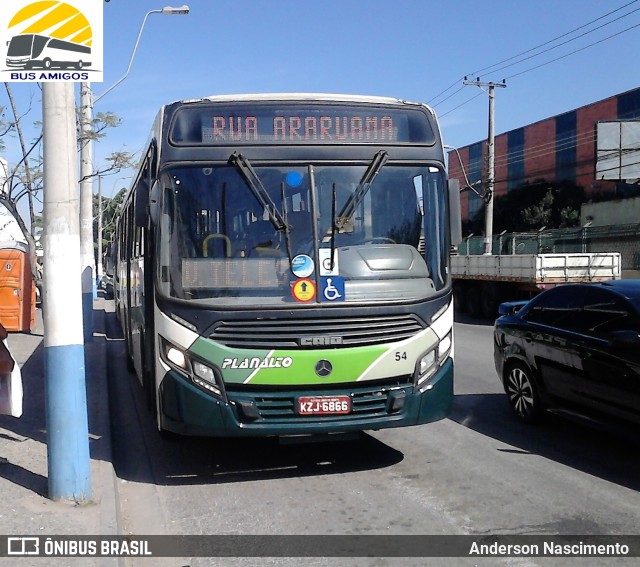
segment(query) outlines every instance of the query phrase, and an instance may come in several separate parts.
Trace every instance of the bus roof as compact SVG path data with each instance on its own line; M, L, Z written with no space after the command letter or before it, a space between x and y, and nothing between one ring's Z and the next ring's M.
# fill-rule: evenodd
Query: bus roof
M216 95L194 99L188 99L175 101L170 104L179 103L186 104L204 102L225 102L274 101L319 101L330 102L386 104L391 105L409 105L422 106L427 108L433 113L432 109L423 103L418 103L391 97L340 94L322 93L258 93L256 94Z

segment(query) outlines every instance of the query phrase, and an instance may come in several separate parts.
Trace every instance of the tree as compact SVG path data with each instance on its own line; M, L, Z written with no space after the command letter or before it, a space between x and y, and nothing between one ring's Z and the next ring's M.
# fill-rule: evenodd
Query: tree
M17 136L20 147L21 160L14 166L9 168L6 183L0 195L0 202L16 220L29 247L32 273L36 279L40 276L37 266L36 245L42 226L41 220L35 210L35 202L40 200L39 195L43 188L42 160L38 151L42 141L42 134L28 144L24 135L23 122L32 109L33 96L29 101L28 107L21 115L18 109L9 83L4 83L10 106L12 119L6 117L4 108L0 107L0 148L6 145L4 138L8 136ZM90 138L94 140L105 138L107 129L117 127L122 122L114 113L98 113L92 121L91 130L88 136L81 136L78 128L78 148ZM91 176L116 174L122 170L133 166L132 155L122 151L112 153L106 160L106 166L93 172ZM25 220L19 210L19 203L25 196L28 200L28 219ZM42 128L41 122L33 122L37 130Z
M108 249L109 245L114 239L114 235L117 221L121 211L121 206L127 193L127 189L122 187L113 198L102 197L102 250L104 255ZM96 266L103 260L98 257L98 219L100 215L99 195L94 195L93 202L93 217L94 251Z
M584 200L584 189L571 182L549 182L543 179L538 179L531 183L525 184L508 192L507 194L494 197L494 233L506 232L526 232L538 230L543 227L552 228L565 228L579 225L580 208ZM477 215L465 226L465 230L479 235L483 230L484 224L484 207L479 210Z

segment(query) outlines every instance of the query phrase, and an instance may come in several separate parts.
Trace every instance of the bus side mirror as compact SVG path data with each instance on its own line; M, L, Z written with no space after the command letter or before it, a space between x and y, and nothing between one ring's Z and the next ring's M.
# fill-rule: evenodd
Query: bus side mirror
M462 241L461 207L460 202L460 190L459 181L456 179L449 179L448 182L449 204L450 218L450 235L451 245L457 247Z
M149 198L149 187L147 179L140 180L140 181L135 189L134 204L134 209L135 223L137 227L145 228L148 226Z

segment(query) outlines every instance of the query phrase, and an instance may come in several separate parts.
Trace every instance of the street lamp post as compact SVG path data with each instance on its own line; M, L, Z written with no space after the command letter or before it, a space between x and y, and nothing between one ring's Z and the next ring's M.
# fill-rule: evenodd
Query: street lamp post
M93 140L91 136L93 105L126 79L131 70L140 39L148 17L152 14L175 15L188 15L190 10L187 4L179 7L168 6L147 12L143 18L125 74L103 93L93 98L90 83L81 83L81 119L82 141L80 152L81 169L80 200L81 275L82 287L84 339L85 343L92 341L93 331L93 302L96 270L93 247L93 186L92 182L93 168Z
M81 83L81 125L80 168L80 201L79 205L80 225L80 248L83 325L83 335L85 343L90 342L93 336L93 316L94 272L93 231L93 210L92 185L93 165L92 116L91 93L90 83Z
M142 33L147 19L149 15L157 13L167 15L184 15L189 14L190 8L186 5L179 7L175 7L167 6L161 9L150 10L150 11L146 13L143 20L137 36L127 69L124 75L105 91L93 99L94 103L102 98L126 79L131 69Z

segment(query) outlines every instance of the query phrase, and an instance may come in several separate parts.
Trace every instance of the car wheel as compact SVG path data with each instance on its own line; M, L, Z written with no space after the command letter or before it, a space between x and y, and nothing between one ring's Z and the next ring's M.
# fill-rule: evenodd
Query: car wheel
M539 419L542 410L536 384L532 376L531 370L527 366L517 363L510 366L507 372L504 385L509 403L517 417L522 421L528 423L533 423Z

